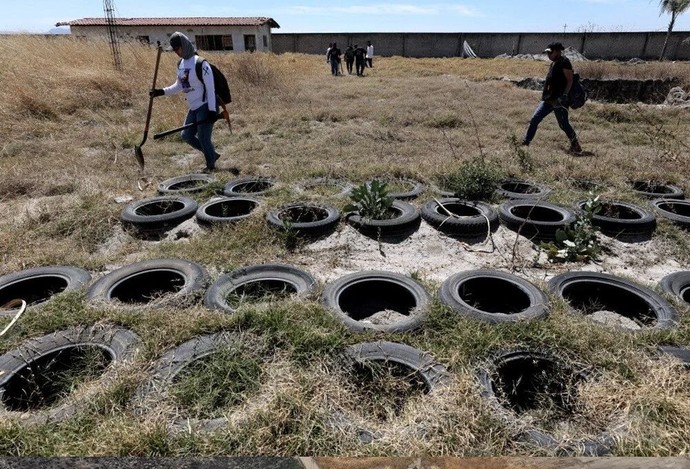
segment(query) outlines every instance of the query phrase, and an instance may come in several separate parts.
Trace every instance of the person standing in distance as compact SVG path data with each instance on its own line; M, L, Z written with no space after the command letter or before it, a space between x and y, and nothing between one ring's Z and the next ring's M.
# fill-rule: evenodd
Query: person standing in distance
M371 41L367 41L366 54L366 59L367 65L369 68L373 68L374 47L371 43Z
M149 94L154 97L166 95L172 95L181 92L185 94L188 110L184 125L197 123L197 126L183 130L181 134L182 139L191 146L204 154L206 166L203 172L214 172L216 161L220 156L215 150L211 137L214 123L218 118L218 110L212 69L207 61L202 62L201 72L202 82L197 76L196 70L197 52L189 39L183 34L177 31L171 35L170 42L170 47L181 59L178 64L177 71L177 78L175 83L162 89L152 89Z
M568 95L573 82L573 68L569 59L562 55L564 48L560 42L555 42L548 45L544 51L548 56L551 62L542 93L542 100L534 111L522 143L525 147L531 143L542 120L553 111L559 126L566 134L570 142L570 151L577 154L583 153L576 134L569 122L568 108L570 103Z

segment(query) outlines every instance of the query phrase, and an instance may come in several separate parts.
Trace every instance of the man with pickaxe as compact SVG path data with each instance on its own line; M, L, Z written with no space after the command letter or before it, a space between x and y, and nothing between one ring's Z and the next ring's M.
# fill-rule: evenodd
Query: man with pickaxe
M211 137L215 121L222 118L226 120L231 131L229 116L225 103L217 99L212 68L207 61L201 61L201 77L196 74L198 55L190 40L183 33L175 32L170 39L170 47L181 59L178 65L176 82L172 85L162 89L152 89L149 94L153 97L175 94L181 92L185 93L188 111L184 126L153 136L159 138L182 130L182 139L191 146L203 153L206 161L206 166L203 172L211 172L215 170L215 164L220 156L215 150ZM218 113L219 106L223 109L222 113Z

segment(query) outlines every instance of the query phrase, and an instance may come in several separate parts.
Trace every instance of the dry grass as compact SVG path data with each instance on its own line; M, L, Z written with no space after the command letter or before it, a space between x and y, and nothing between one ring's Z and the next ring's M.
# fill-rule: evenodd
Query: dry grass
M214 276L242 265L267 262L304 263L309 254L287 250L283 239L263 222L267 210L296 198L290 184L310 177L327 176L359 183L376 178L408 177L427 182L439 181L470 159L480 157L498 165L506 175L533 179L554 187L554 200L569 203L585 195L572 184L579 178L601 181L605 196L632 200L627 184L629 178L677 183L689 192L688 109L590 102L571 119L591 157L574 158L565 152L568 143L552 117L545 120L526 156L518 154L510 137L521 136L538 100L538 93L517 88L501 77L544 76L547 66L543 61L379 58L366 77L331 77L322 56L247 54L237 55L205 54L230 76L233 132L218 126L213 137L223 157L220 167L237 164L245 175L275 176L279 184L247 223L160 243L138 240L120 231L118 196L153 197L157 182L199 169L203 158L175 137L155 142L151 134L180 125L186 112L180 97L155 100L149 138L143 150L152 184L140 192L132 147L141 141L156 50L137 44L122 45L123 74L114 72L107 44L72 40L1 36L0 115L0 275L43 264L79 265L96 273L145 258L178 257L205 264ZM496 349L506 347L551 348L601 370L601 378L580 391L584 415L628 423L628 430L614 449L615 455L682 455L690 451L689 375L670 363L651 358L648 351L660 343L690 344L687 310L678 331L626 335L597 327L557 306L548 321L498 327L461 320L435 304L428 325L416 333L391 336L347 334L315 301L281 302L268 310L251 306L234 318L198 307L134 314L85 306L83 296L69 294L49 307L23 318L0 348L7 351L29 337L77 324L116 324L131 328L143 338L146 347L137 364L139 371L166 350L199 334L227 330L248 331L264 338L277 357L261 371L272 383L247 396L227 428L216 434L167 434L168 415L163 412L139 420L128 407L135 388L145 377L142 371L121 376L115 388L103 390L87 413L68 422L27 429L8 422L0 425L0 455L334 455L373 456L410 454L488 456L555 453L514 441L516 429L499 422L479 396L475 373L478 361ZM430 352L449 368L453 378L445 391L399 403L383 422L362 411L339 355L344 345L377 338L404 342ZM687 83L687 64L646 64L635 66L597 62L577 65L584 77L677 78ZM662 221L655 241L681 266L690 262L688 234ZM367 446L361 443L356 433L333 425L334 413L384 435ZM172 82L176 58L167 52L162 56L158 87ZM220 171L221 183L232 177ZM194 196L202 203L210 195ZM331 200L342 208L345 200Z

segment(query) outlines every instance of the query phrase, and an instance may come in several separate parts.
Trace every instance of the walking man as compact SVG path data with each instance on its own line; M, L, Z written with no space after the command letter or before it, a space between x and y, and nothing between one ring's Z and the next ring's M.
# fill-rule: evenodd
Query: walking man
M184 125L197 123L196 127L187 128L181 132L182 139L191 146L204 154L206 165L204 172L214 172L216 160L221 156L216 151L211 139L214 123L218 118L218 109L212 69L207 61L202 62L200 80L196 72L197 52L191 42L183 33L175 32L170 36L170 46L180 59L177 68L177 79L175 83L163 89L150 89L150 95L154 97L166 95L172 95L181 92L185 94L188 110Z
M354 49L355 65L357 76L364 76L365 61L366 51L362 48L355 44Z
M534 137L541 121L553 111L559 126L566 134L570 142L570 151L577 154L583 153L575 132L569 122L568 110L569 104L568 94L573 82L573 68L569 59L562 55L564 48L560 42L555 42L548 45L544 52L548 54L551 64L545 82L541 101L534 112L521 145L528 146Z
M337 76L339 73L339 68L341 51L338 48L336 43L334 42L329 52L329 58L331 66L331 71L332 75Z
M348 74L351 74L353 69L354 57L354 50L352 46L353 45L348 45L344 53L344 56Z
M374 47L371 43L371 41L367 41L366 56L366 61L369 68L373 68Z

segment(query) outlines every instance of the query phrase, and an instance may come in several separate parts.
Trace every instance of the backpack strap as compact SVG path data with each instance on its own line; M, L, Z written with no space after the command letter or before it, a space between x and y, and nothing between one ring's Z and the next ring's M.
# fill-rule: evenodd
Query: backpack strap
M207 60L196 55L195 58L195 66L196 74L198 79L202 84L204 90L203 93L202 100L205 101L207 100L206 86L203 80L202 75L202 70L203 64Z

